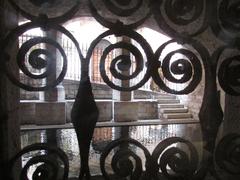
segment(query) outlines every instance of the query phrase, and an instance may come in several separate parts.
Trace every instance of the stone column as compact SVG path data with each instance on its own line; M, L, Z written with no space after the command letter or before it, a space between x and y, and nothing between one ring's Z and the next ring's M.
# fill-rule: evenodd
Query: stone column
M131 101L132 99L132 92L126 92L113 90L113 99L119 101ZM129 87L130 85L130 81L127 81L115 80L115 83L121 86L122 87ZM125 55L130 56L130 52L125 49L119 49L118 51L117 49L116 56L122 55ZM130 73L128 69L124 70L124 66L128 66L128 62L124 61L121 64L122 68L123 66L121 73L125 75L129 75ZM122 42L131 43L131 39L127 37L119 37L118 36L117 41Z
M19 110L19 99L20 101L19 92L19 88L11 83L7 78L3 72L2 65L4 59L1 58L0 77L0 179L7 179L6 176L8 172L5 169L8 162L16 153L20 151L20 126L18 108ZM4 38L7 32L14 28L18 25L18 18L17 14L10 6L7 0L0 0L0 42ZM19 77L19 70L16 63L12 63L15 64L11 66L11 71L16 75L14 76ZM18 47L17 42L15 46L10 53L14 58L17 52ZM17 174L16 168L13 173ZM20 168L20 163L16 166ZM16 61L16 59L13 59L10 61Z
M45 48L50 51L53 55L54 57L54 61L52 61L52 67L50 75L46 78L46 83L50 83L56 80L61 71L62 64L61 57L62 59L61 55L56 48L50 45L46 44L46 46ZM41 100L53 102L58 101L65 101L65 91L63 86L61 82L58 86L47 91L44 91L41 96L40 95ZM56 41L60 44L61 44L61 38L59 34L54 30L49 30L51 31L46 31L45 35L50 38Z
M41 125L60 124L64 124L66 121L66 112L65 93L64 88L61 83L59 85L47 91L42 92L40 96L40 98L41 102L37 103L36 104L36 124ZM62 57L57 49L51 45L46 44L45 48L53 54L54 58L53 62L51 71L50 75L46 78L46 82L47 84L56 80L61 70L62 65L62 61L61 59ZM61 44L61 39L58 34L56 30L49 30L51 31L46 31L46 36L56 41L60 44Z
M114 120L117 121L133 121L137 120L138 116L138 103L136 102L131 102L133 98L133 92L126 92L113 90L114 110ZM119 66L122 74L127 75L129 75L131 72L128 68L130 62L122 61ZM122 87L129 87L131 86L130 81L125 81L117 80L114 82ZM130 56L130 52L128 50L124 49L121 49L117 51L116 55L125 55ZM117 38L117 40L122 42L131 43L131 39L127 37L119 37L121 38Z

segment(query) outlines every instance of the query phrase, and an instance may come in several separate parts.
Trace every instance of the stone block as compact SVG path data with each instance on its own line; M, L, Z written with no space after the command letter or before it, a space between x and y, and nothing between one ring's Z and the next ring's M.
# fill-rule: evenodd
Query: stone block
M40 102L36 103L36 113L35 124L38 125L54 125L65 124L66 122L66 103L64 102Z
M110 100L105 100L107 101L101 100L97 100L97 102L96 100L97 106L99 110L99 118L98 120L99 122L110 121L112 120L112 101Z
M35 122L35 103L32 101L21 101L20 104L20 109L19 116L21 125L22 124L34 124Z
M137 121L138 119L138 102L121 101L115 101L114 104L114 121L116 122L120 122Z
M149 119L157 119L158 117L158 105L157 101L138 101L138 118L139 120L144 119L144 120Z

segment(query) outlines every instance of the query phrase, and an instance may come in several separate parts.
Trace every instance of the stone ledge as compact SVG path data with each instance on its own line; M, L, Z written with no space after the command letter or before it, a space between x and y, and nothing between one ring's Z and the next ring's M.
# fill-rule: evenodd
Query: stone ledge
M200 122L196 120L191 119L187 120L178 120L180 119L174 120L168 121L168 120L150 119L148 120L143 120L131 122L97 122L96 126L97 128L108 127L114 127L133 126L140 126L157 125L161 125L178 124L199 124ZM21 128L22 131L40 130L51 129L73 129L73 127L72 123L66 123L68 124L60 125L44 125L40 126L36 125L22 125Z

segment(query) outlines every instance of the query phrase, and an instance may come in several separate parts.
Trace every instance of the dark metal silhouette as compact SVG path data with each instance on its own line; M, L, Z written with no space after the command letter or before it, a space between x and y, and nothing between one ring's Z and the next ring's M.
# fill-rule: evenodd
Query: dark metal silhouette
M80 172L79 179L82 179L86 175L86 179L90 179L91 175L90 174L88 162L89 158L89 153L90 145L94 130L99 114L98 109L96 105L92 91L90 80L88 77L85 77L81 79L77 95L75 99L74 105L73 105L71 114L72 122L74 126L77 136L79 145L81 162L80 167Z
M38 165L31 178L31 179L48 180L59 179L66 180L68 179L69 165L68 158L66 154L60 149L56 147L54 147L50 144L42 143L36 143L38 144L33 144L26 147L22 149L22 151L17 154L9 163L9 175L7 179L12 180L13 180L14 174L14 166L17 161L25 154L36 151L45 151L44 154L39 154L39 153L32 157L30 159L21 170L19 177L22 180L29 180L28 176L28 172L29 168L33 165ZM37 164L42 163L41 166ZM62 167L63 164L63 169Z
M77 134L79 144L81 160L79 179L90 179L91 175L89 171L88 161L90 144L98 116L98 110L95 103L90 81L88 75L89 64L94 49L103 38L112 35L119 37L126 36L138 43L138 47L125 42L120 42L110 45L104 50L99 64L101 76L106 84L112 88L121 91L131 91L140 88L152 77L159 88L168 93L177 94L188 94L194 91L201 81L204 75L205 83L203 100L199 115L202 134L203 148L203 156L200 160L195 147L191 142L178 137L165 139L156 147L151 155L141 143L131 139L119 139L110 143L103 152L100 162L102 172L104 179L124 178L137 179L201 180L207 177L214 179L239 179L240 161L240 146L239 135L235 134L226 135L220 142L216 144L216 138L223 119L223 113L217 95L217 80L224 91L230 95L239 96L239 64L240 60L239 51L240 40L239 11L240 2L228 0L108 0L98 1L92 0L86 1L92 14L97 21L108 29L92 42L85 58L81 53L78 42L71 33L59 24L69 21L80 9L80 1L76 0L76 4L64 14L58 17L48 17L48 14L33 15L20 7L15 0L9 0L13 7L31 22L19 26L7 35L1 45L1 69L16 86L31 91L43 91L58 85L64 78L67 67L67 58L62 47L55 40L44 37L39 37L29 40L20 47L17 57L11 57L8 51L14 44L18 37L28 30L39 27L46 31L52 29L62 33L72 40L78 51L81 62L81 79L78 91L72 111L72 121ZM37 49L29 52L32 46L40 42L48 43L59 50L63 58L63 69L56 81L41 87L32 87L19 81L11 72L10 60L15 58L17 64L24 74L33 79L46 78L49 74L53 57L47 49ZM111 60L110 71L113 77L119 80L132 80L142 71L146 70L142 79L137 84L126 88L113 83L107 75L105 67L105 61L108 53L117 48L128 50L136 59L136 70L129 76L119 73L122 68L129 69L131 61L130 56L120 55ZM135 29L141 26L150 16L164 33L168 34L173 39L161 46L154 53L148 42ZM26 178L26 170L31 163L41 162L45 163L33 173L36 175L40 172L44 172L43 177L56 179L56 162L51 162L54 156L40 156L29 161L19 178ZM212 55L197 37L210 28L216 38L222 40L223 46L215 49ZM60 156L65 166L63 179L67 178L68 164L63 152L51 148L45 144L41 145L37 144L24 149L10 162L11 166L22 155L26 152L42 148ZM146 157L145 172L142 167L143 163L137 154L128 148L117 148L126 144L142 149ZM112 161L113 176L106 172L105 165L105 159L114 148L115 152ZM47 69L46 73L36 75L29 71L25 65L27 53L30 53L29 60L30 65L36 69ZM176 42L184 47L171 52L161 59L164 49L169 45ZM183 90L172 90L163 80L163 78L175 84L188 83ZM222 60L222 54L229 49L238 51L237 55L230 54ZM169 62L175 54L181 54L185 57L177 60L173 63ZM39 9L46 1L30 1ZM173 144L181 144L187 148L172 147ZM178 79L172 75L183 75ZM40 55L45 55L48 59L43 59ZM53 172L51 176L45 172ZM139 50L140 46L144 52ZM143 57L146 57L146 64Z

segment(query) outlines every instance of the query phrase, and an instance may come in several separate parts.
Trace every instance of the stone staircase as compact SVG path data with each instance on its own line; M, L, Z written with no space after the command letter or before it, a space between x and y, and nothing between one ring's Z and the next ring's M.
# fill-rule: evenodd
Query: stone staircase
M159 119L166 120L193 120L192 115L189 111L187 107L185 107L175 95L163 94L159 94L156 98L158 102L158 115Z

